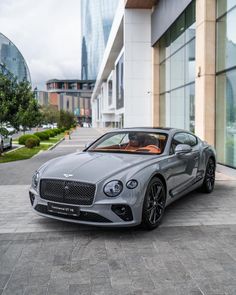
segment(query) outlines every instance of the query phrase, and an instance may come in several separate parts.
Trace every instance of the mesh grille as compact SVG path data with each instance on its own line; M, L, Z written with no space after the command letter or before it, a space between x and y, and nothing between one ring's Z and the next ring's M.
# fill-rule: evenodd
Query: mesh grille
M40 183L40 195L42 199L63 203L71 204L84 205L91 205L93 202L96 186L93 184L84 183L73 181L58 180L50 179L42 179Z

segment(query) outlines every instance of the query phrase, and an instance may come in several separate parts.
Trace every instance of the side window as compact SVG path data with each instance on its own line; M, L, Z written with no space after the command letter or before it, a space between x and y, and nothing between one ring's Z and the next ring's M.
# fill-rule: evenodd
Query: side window
M198 141L196 137L194 135L188 134L189 139L189 143L187 143L191 146L193 146L197 145Z

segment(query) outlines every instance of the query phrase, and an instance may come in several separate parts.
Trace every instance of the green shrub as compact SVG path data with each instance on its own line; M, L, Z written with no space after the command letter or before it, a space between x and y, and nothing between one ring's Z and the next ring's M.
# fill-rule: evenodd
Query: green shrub
M26 147L31 149L32 148L37 146L38 144L38 140L32 137L31 137L27 139L26 138L25 145Z
M61 128L62 132L64 132L68 129L64 127L63 127Z
M49 136L50 137L54 137L55 135L54 131L53 133L52 130L47 130L43 132L47 133Z
M37 140L37 144L39 147L40 141L40 140L38 136L31 134L26 134L21 136L20 136L18 140L18 143L24 145L25 145L26 140L30 138L35 138L33 139Z
M37 132L33 134L36 135L38 138L39 136L39 139L43 141L48 140L49 140L49 136L50 137L48 133L44 132Z
M61 129L57 128L55 129L58 135L59 134L61 133Z
M58 131L56 129L52 129L51 131L54 135L55 137L58 133Z

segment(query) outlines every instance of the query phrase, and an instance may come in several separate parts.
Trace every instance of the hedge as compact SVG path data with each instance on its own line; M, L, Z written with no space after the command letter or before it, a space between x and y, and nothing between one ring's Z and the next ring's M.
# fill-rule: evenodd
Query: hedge
M38 136L31 134L27 134L20 136L18 140L18 143L24 145L25 145L26 140L30 138L34 138L37 142L37 146L41 145L40 144L40 138Z
M36 132L33 134L39 138L39 139L43 141L48 140L49 140L50 136L47 132Z
M32 148L37 146L38 144L38 140L32 137L31 137L27 139L26 138L25 145L27 148Z

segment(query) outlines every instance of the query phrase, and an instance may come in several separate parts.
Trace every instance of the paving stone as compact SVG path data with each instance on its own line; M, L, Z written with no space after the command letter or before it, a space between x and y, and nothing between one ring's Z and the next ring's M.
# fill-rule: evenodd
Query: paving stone
M69 287L69 295L90 295L91 293L91 285L89 284L71 284Z
M174 203L167 208L164 220L159 228L153 231L146 231L140 228L107 229L76 225L37 216L31 210L28 198L28 192L31 170L48 159L67 152L74 148L75 143L64 142L62 147L54 150L51 154L46 152L30 161L25 161L16 165L0 165L0 176L3 168L15 178L15 186L5 175L0 187L0 294L49 295L72 294L145 295L215 295L219 294L236 295L236 181L231 179L217 180L215 191L211 194L207 195L194 192ZM25 165L29 165L21 178L17 174Z
M69 286L68 281L61 278L57 279L59 280L55 279L51 279L49 284L48 286L47 295L64 295L69 293Z
M10 277L10 274L1 274L0 272L0 289L4 289L4 288Z
M48 286L46 285L47 286L40 285L36 285L38 286L27 286L24 291L24 295L46 295L48 290Z

